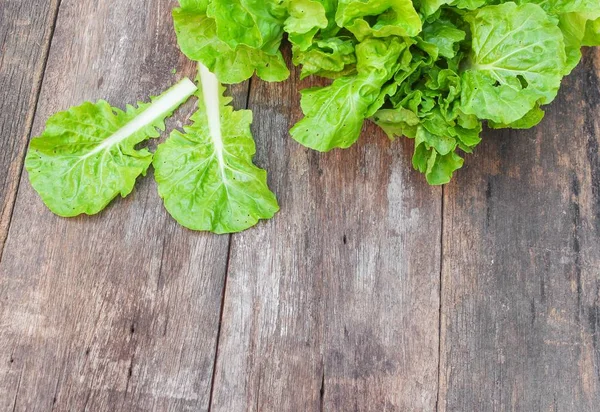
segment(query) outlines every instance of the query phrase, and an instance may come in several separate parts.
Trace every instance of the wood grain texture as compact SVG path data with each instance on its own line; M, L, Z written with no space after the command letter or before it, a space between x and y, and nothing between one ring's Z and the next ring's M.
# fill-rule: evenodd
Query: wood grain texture
M447 189L445 198L442 312L442 343L440 411L537 411L590 412L598 410L600 403L600 316L600 161L598 154L600 139L600 52L588 50L583 63L565 82L559 98L548 110L547 117L539 127L529 131L490 133L476 155L468 160L468 166Z
M191 233L181 228L166 214L151 178L142 179L134 193L126 199L118 199L100 216L67 220L56 217L46 209L23 176L0 270L0 357L0 410L29 411L169 411L206 410L208 406L229 238ZM34 129L39 134L45 120L53 113L83 101L104 98L119 107L160 93L179 79L170 73L173 68L184 69L183 74L194 75L194 69L177 50L170 15L175 1L153 0L63 0L53 41ZM189 103L170 123L179 127L192 109ZM239 104L246 104L247 87L236 88Z
M430 188L410 166L411 141L391 142L369 125L357 147L322 155L303 148L289 139L288 128L300 117L298 89L311 84L295 80L275 85L259 81L231 88L237 109L249 106L254 110L259 165L267 168L283 209L275 219L233 238L186 232L165 213L151 178L142 179L134 193L97 217L63 220L50 214L22 175L14 212L12 206L29 129L38 134L49 115L81 101L105 98L119 107L164 90L182 75L194 75L194 68L178 53L169 15L176 0L63 0L36 112L35 103L57 2L0 0L0 86L0 106L10 108L8 118L0 111L1 131L18 139L0 139L0 249L13 214L0 267L0 411L434 411L465 412L512 411L595 412L600 402L600 52L588 51L582 65L567 81L543 124L532 131L487 132L484 144L445 190ZM179 127L194 106L188 103L170 123Z
M211 411L432 411L435 407L438 373L438 336L441 210L441 190L427 187L420 176L410 169L411 143L403 141L392 143L373 127L368 127L360 143L349 150L320 155L297 144L288 135L289 127L300 117L298 88L307 86L294 79L282 84L254 83L251 91L250 105L255 115L254 130L259 149L258 163L269 170L271 184L279 197L282 210L275 219L245 233L233 236Z
M53 31L59 0L0 0L0 260L1 258L16 195L25 151L34 116L51 37Z

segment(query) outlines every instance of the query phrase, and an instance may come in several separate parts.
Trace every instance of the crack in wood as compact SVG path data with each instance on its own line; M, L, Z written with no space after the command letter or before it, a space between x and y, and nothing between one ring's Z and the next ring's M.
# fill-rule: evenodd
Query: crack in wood
M256 412L260 412L260 396L261 392L262 374L262 369L259 369L258 377L258 381L256 395L256 403L255 407Z
M133 375L133 371L136 354L137 350L136 351L137 345L132 355L127 369L127 373L125 389L123 393L123 399L121 405L121 410L125 410L124 406L126 402L130 387Z
M127 374L126 384L124 394L124 400L127 396L127 392L128 393L131 380L131 379L133 375L133 368L134 366L135 352L131 359L128 367Z
M220 342L222 325L224 310L226 295L228 277L229 269L229 264L231 256L232 243L232 235L229 235L229 241L227 255L227 260L226 265L223 285L222 290L221 302L215 347L214 356L213 366L210 389L208 408L208 412L211 412L214 394L216 377L218 363L219 347Z
M320 405L319 411L322 412L324 411L324 407L325 387L325 370L324 365L323 363L321 381L321 385L319 393Z
M58 405L58 398L61 381L64 375L67 362L63 362L63 363L58 376L53 394L52 405L52 411L59 406ZM87 348L85 353L86 357L86 361L89 354L90 348ZM63 353L63 359L66 355L68 359L67 350L66 347Z
M573 228L572 239L573 242L572 246L574 254L574 265L576 288L577 310L575 314L575 320L579 323L583 309L582 304L583 291L582 280L581 245L581 210L579 202L580 190L580 184L575 172L571 172L571 194L570 209Z
M86 395L86 399L85 399L82 411L83 412L87 411L87 406L91 398L92 393L92 389L89 389L89 390Z
M442 185L441 191L440 214L440 222L441 226L440 233L440 263L439 284L438 297L439 301L438 318L438 354L437 377L437 389L435 407L435 411L438 412L441 392L440 388L441 384L442 368L441 361L442 363L442 331L443 323L442 325L443 305L443 280L444 240L444 224L445 202L445 189Z
M596 292L594 301L592 306L589 311L588 316L588 322L590 327L590 331L592 338L592 345L594 349L595 356L595 360L594 365L596 373L597 378L600 382L600 343L599 330L598 332L600 321L600 280L596 280Z
M62 373L62 371L57 380L52 400L52 411L55 410L56 406L57 406L58 396L59 390Z
M164 285L163 270L165 260L166 241L166 237L165 232L166 234L167 224L168 220L166 218L164 221L162 233L163 234L163 238L161 252L161 258L158 272L156 289L155 293L157 296L162 286Z
M19 379L18 380L12 408L12 412L15 412L16 410L18 399L18 397L21 385L22 379L24 373L25 367L23 366L19 375Z
M600 237L600 163L598 133L597 126L595 122L598 116L598 112L600 109L600 96L597 91L600 90L600 79L598 78L593 56L587 56L584 60L587 64L588 74L585 80L585 84L584 91L587 111L584 116L584 128L587 136L586 155L590 166L592 197L593 195L593 208L595 216L594 225L596 230L596 234Z
M162 233L163 234L163 238L161 250L161 258L157 278L156 284L155 297L157 297L161 291L164 286L165 282L163 273L164 265L166 258L165 251L166 253L166 240L167 236L165 235L167 228L167 224L168 220L166 218L164 221ZM164 325L162 325L162 329L161 333L162 337L166 337L168 332L169 318L170 318L168 309L165 314L165 318Z

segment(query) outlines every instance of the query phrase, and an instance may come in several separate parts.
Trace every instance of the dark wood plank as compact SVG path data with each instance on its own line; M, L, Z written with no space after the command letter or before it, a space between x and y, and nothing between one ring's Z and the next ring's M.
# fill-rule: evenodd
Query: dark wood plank
M33 411L59 410L122 411L206 410L208 406L229 238L192 233L181 228L166 214L151 178L142 179L133 196L119 200L98 217L67 220L52 216L23 177L0 271L0 349L0 410ZM164 90L182 76L170 74L173 67L192 77L196 71L177 50L169 11L176 2L160 0L63 0L45 77L34 133L40 132L46 119L54 112L89 99L105 98L120 107ZM186 105L170 124L180 126L194 106ZM244 86L236 88L237 104L245 104L248 89Z
M410 169L411 143L402 141L392 144L372 127L368 128L361 143L350 150L321 155L301 147L288 136L288 129L299 116L299 83L294 79L282 84L253 83L250 100L255 116L254 130L259 149L258 162L269 170L271 184L279 197L282 209L276 219L255 229L233 237L211 411L315 411L320 410L359 411L432 411L435 405L438 373L438 335L441 214L441 190L427 187L421 177Z
M468 160L468 166L447 189L445 200L442 312L442 345L440 411L537 411L588 412L597 411L600 404L600 316L600 160L598 156L600 137L600 52L588 50L582 65L565 82L559 98L549 109L547 117L539 127L530 131L486 133L487 137L478 154Z
M12 213L22 166L24 154L33 120L45 64L55 21L59 0L0 0L0 75L0 260L6 238Z

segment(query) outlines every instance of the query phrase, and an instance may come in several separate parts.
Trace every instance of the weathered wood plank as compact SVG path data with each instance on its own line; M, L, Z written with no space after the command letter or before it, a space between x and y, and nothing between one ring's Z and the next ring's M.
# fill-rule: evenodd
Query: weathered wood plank
M59 0L0 0L0 159L0 260L6 238L12 213L22 166L24 154L33 120L45 64L55 21Z
M564 84L560 97L549 109L547 117L539 127L530 131L490 133L476 156L468 159L468 166L447 189L444 228L442 345L440 411L539 411L588 412L597 411L600 404L600 348L599 344L600 282L600 160L598 156L600 137L600 52L588 51L583 64Z
M276 219L255 229L233 237L211 411L315 411L319 410L404 411L430 411L434 408L437 390L440 238L441 232L441 190L427 187L419 175L410 170L410 142L392 143L370 126L360 144L350 150L321 155L301 147L287 135L291 123L299 118L299 83L293 79L283 84L253 83L250 100L255 116L254 130L259 149L258 162L269 170L271 183L279 197L282 209Z
M151 178L142 179L134 194L125 200L118 200L98 217L67 220L53 216L42 204L24 177L22 181L0 271L0 346L2 350L0 366L0 410L33 411L60 410L123 411L206 410L208 406L229 238L192 233L181 228L166 214ZM120 107L163 91L180 77L171 75L172 68L184 69L185 74L194 76L194 69L177 51L169 10L177 2L160 0L63 0L45 77L33 133L39 133L50 114L86 100L105 98ZM193 108L188 104L175 118L171 125L180 125ZM238 104L246 104L247 87L237 88Z

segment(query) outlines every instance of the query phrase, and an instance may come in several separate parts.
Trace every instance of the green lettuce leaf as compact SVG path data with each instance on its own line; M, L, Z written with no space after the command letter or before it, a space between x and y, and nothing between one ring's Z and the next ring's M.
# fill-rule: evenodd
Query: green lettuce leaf
M586 26L586 30L582 42L582 46L600 46L600 17L596 18L598 19L592 20L588 20Z
M198 111L191 117L192 125L184 128L185 132L174 131L166 142L160 145L155 155L154 166L159 192L169 213L182 225L192 230L209 231L220 234L240 232L253 226L261 219L270 219L279 209L275 195L268 189L266 172L251 163L255 153L255 144L251 134L252 113L246 110L234 111L230 105L231 99L223 96L224 90L214 75L201 65L200 72L202 95L198 104Z
M582 56L581 51L582 46L591 46L600 45L600 2L598 2L595 10L584 12L570 12L559 15L559 27L562 31L565 43L567 56L567 73L570 73L577 65L580 61Z
M563 34L567 59L567 72L569 72L576 67L582 58L581 49L586 30L586 25L588 20L582 13L567 13L560 16L559 23L559 27Z
M355 50L355 45L351 38L332 37L325 40L317 40L307 51L302 51L294 48L293 64L298 65L302 65L301 80L312 75L318 75L322 77L335 78L355 74L356 57Z
M450 59L455 57L460 47L460 43L466 39L466 32L457 28L454 24L447 20L439 19L432 23L428 24L424 27L422 36L424 41L435 45L438 49L438 55Z
M598 12L600 9L600 3L596 0L516 0L516 3L521 4L536 4L543 8L548 14L559 15L567 13L589 13Z
M431 185L442 185L450 182L455 171L463 167L464 161L459 155L454 152L455 147L453 142L432 134L421 127L418 128L415 140L415 150L413 158L413 167L425 175L427 182Z
M260 49L271 55L278 53L284 30L284 23L287 16L287 10L284 3L280 0L211 0L206 10L207 16L214 19L216 26L216 32L220 40L224 42L235 50L239 45L244 45L254 49Z
M257 76L266 81L282 81L288 78L290 73L280 52L270 54L263 50L243 44L233 48L220 38L217 34L217 28L215 20L206 14L208 5L208 0L181 0L181 7L173 10L174 23L179 46L183 53L192 60L202 63L218 76L221 81L227 84L239 83L251 77L256 72Z
M198 89L189 79L185 79L157 98L152 99L152 103L139 103L138 107L128 106L125 111L112 107L105 101L86 103L55 115L50 118L42 135L32 140L25 164L32 185L50 210L63 217L71 217L83 214L93 215L100 212L119 194L124 197L131 193L138 177L145 174L152 161L152 154L146 149L136 149L137 145L148 139L159 137L160 131L165 129L164 120Z
M533 127L539 124L545 117L545 112L537 105L522 118L512 123L508 124L499 124L489 120L488 125L493 129L503 129L507 128L516 129L528 129Z
M373 92L366 96L363 95L363 90L370 85L364 76L342 77L334 81L330 87L305 89L301 91L302 96L301 105L306 118L296 124L290 131L291 136L301 144L312 149L324 152L337 148L347 148L354 144L359 138L368 109L375 96ZM369 88L373 89L377 86Z
M417 127L420 124L420 120L416 114L410 110L401 107L396 109L382 109L376 112L371 119L376 124L381 127L391 140L405 136L411 138L416 138Z
M460 9L473 10L475 10L484 6L487 4L494 4L495 2L494 1L484 0L455 0L450 3L450 4Z
M420 6L420 10L425 17L431 16L437 12L442 6L448 4L453 0L421 0Z
M327 151L337 148L346 148L352 145L358 140L365 120L368 116L370 106L378 99L381 89L385 83L393 77L398 68L400 54L408 45L401 40L393 37L385 40L370 39L359 44L356 49L357 59L357 72L355 76L339 78L330 86L321 88L313 88L302 91L302 99L301 104L305 117L292 128L290 133L295 140L307 147L321 151Z
M519 6L513 3L507 3L502 5L485 7L466 15L466 20L470 23L472 34L472 49L469 62L462 76L462 110L468 114L474 114L483 119L488 119L498 123L509 124L522 118L538 104L549 104L555 97L566 69L565 47L561 30L550 20L544 10L534 4L526 4Z
M338 9L336 15L336 22L341 27L345 27L354 34L360 42L371 36L378 37L401 36L416 36L421 30L422 24L419 16L415 9L411 0L340 0L338 4ZM376 16L376 21L372 25L366 18L369 16Z
M305 51L312 45L314 37L320 29L324 29L328 27L329 23L327 17L325 7L320 1L312 0L289 0L288 7L289 16L285 23L284 30L288 33L290 42L296 46L301 51Z

